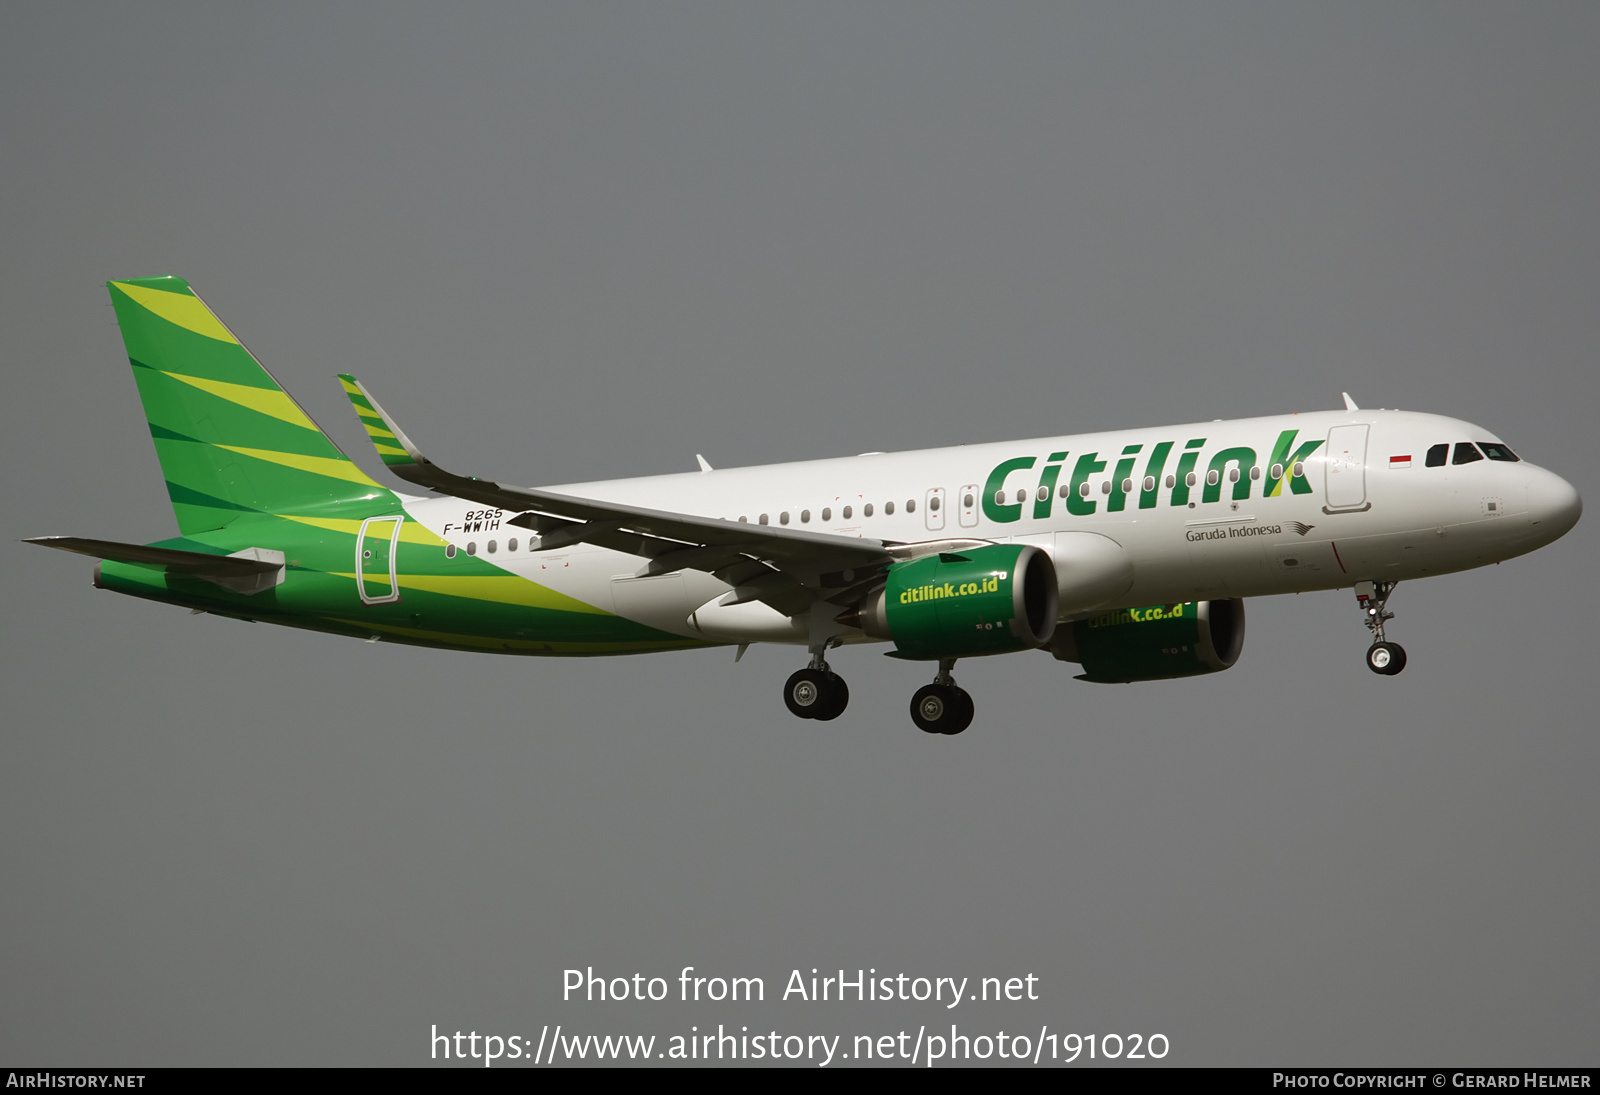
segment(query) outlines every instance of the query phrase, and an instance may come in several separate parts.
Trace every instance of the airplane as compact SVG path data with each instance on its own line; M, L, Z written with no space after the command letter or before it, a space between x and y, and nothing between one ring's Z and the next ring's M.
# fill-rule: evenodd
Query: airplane
M957 735L971 724L975 703L951 675L958 659L1040 649L1081 668L1080 681L1126 684L1224 671L1242 652L1247 597L1352 587L1371 639L1365 661L1380 676L1400 673L1407 654L1385 634L1397 582L1497 563L1552 543L1575 525L1583 508L1576 489L1476 425L1439 415L1359 408L1346 393L1344 409L716 470L700 455L696 472L527 489L454 474L429 460L353 375L339 380L385 467L428 495L396 492L369 477L333 442L181 278L169 276L107 282L181 535L145 545L55 535L26 541L98 558L94 586L205 613L432 648L528 655L612 655L721 645L792 644L810 657L784 684L785 706L798 717L830 721L845 712L850 690L825 657L843 644L891 642L890 656L937 666L910 702L913 723L928 734Z

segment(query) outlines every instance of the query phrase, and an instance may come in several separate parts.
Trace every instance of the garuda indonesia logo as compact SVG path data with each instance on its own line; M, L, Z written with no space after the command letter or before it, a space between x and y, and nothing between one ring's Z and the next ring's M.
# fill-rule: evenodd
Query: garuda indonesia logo
M1284 526L1288 529L1303 537L1315 526L1296 521L1284 522Z

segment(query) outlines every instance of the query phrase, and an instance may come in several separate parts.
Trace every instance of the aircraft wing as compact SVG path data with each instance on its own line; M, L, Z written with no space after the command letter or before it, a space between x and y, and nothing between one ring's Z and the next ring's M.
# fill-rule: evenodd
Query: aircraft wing
M721 600L725 605L759 600L790 616L805 611L818 598L846 605L875 584L888 564L905 557L898 543L732 521L571 496L538 489L505 486L488 480L452 474L427 459L354 376L339 374L344 389L384 464L402 479L441 493L520 513L509 522L539 533L538 550L551 550L583 542L648 559L640 576L689 569L707 571L735 588Z

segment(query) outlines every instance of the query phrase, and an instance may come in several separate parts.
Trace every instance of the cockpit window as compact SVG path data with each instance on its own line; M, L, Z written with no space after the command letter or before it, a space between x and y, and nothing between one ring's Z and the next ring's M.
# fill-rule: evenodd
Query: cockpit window
M1432 446L1428 449L1426 456L1426 467L1437 467L1446 465L1450 447L1448 443L1440 443Z
M1492 442L1481 442L1477 444L1490 460L1494 460L1510 462L1519 462L1519 458L1505 445Z
M1483 456L1471 442L1457 442L1454 448L1453 464L1460 465L1482 460Z

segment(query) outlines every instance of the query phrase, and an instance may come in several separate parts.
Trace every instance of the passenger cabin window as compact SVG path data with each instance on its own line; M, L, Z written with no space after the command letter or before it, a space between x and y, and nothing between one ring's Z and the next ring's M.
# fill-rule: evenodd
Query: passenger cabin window
M1456 466L1482 460L1483 456L1471 442L1459 442L1455 445L1452 463Z
M893 515L895 508L895 504L892 500L885 503L885 515Z
M1479 442L1478 447L1492 460L1515 462L1519 462L1519 458L1504 444L1489 442Z
M1440 443L1432 446L1428 449L1425 460L1425 466L1430 467L1444 466L1447 462L1449 447L1448 443Z

